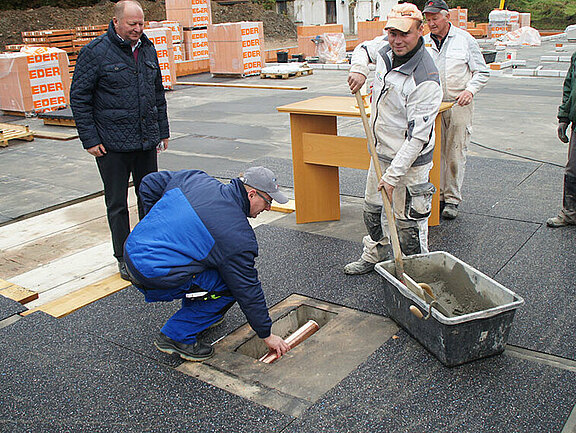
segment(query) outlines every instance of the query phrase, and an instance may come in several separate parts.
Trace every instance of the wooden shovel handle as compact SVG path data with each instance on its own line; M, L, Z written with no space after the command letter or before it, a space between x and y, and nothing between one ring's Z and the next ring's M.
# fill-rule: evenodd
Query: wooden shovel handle
M404 272L404 269L401 250L392 207L384 188L382 188L381 192L387 220L389 225L390 236L393 249L396 271L396 277L401 280ZM376 151L374 139L361 95L358 90L355 95L359 108L369 147L374 168L379 182L382 177L382 172Z

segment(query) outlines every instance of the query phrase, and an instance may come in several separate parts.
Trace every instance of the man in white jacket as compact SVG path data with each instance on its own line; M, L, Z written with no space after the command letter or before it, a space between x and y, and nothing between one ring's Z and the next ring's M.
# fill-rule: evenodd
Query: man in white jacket
M348 83L352 93L358 92L365 82L369 72L368 64L375 64L371 110L371 124L374 133L377 153L383 176L377 180L372 162L368 172L364 206L364 221L369 234L362 239L364 248L360 260L345 265L344 272L348 274L363 274L371 271L377 262L390 258L391 254L389 230L385 215L380 190L384 189L393 205L402 252L407 255L428 252L428 228L427 223L431 208L431 201L435 188L429 181L434 145L434 122L442 100L438 71L430 55L425 49L422 34L422 14L414 4L404 3L395 6L388 16L386 27L387 34L361 44L354 50Z
M452 25L449 20L450 15L448 6L444 0L429 0L423 11L431 32L424 36L425 45L438 67L445 102L455 102L453 108L442 113L441 167L440 200L445 203L442 216L447 219L455 219L458 214L458 206L462 200L462 187L464 176L467 150L471 134L473 111L473 96L486 85L489 77L489 71L477 42L469 33Z

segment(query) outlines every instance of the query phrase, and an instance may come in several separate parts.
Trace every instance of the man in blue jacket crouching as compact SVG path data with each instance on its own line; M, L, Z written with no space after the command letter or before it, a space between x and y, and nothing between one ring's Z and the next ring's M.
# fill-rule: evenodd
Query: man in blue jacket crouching
M270 210L273 199L280 203L289 201L279 189L273 171L263 167L251 167L242 176L224 184L200 170L165 171L149 174L142 181L139 191L146 215L131 232L124 246L124 255L127 269L133 283L144 295L147 302L182 300L182 307L164 325L153 344L164 353L175 353L186 360L201 361L213 356L213 347L196 339L199 333L221 322L225 313L237 302L257 335L264 340L268 347L280 356L290 349L283 339L271 333L271 320L255 266L258 249L256 236L246 217L254 218L264 210Z

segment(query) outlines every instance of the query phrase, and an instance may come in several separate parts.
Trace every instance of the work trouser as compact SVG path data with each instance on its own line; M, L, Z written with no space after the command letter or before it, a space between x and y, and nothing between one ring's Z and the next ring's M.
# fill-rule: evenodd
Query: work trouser
M441 113L441 166L440 199L444 202L458 205L462 200L462 187L465 173L466 155L472 131L473 102L468 105L462 106L456 104L450 109Z
M151 289L143 287L134 276L131 267L131 263L127 261L127 270L135 287L144 294L146 302L168 302L178 299L182 299L182 306L165 324L161 329L162 333L173 340L186 344L196 344L198 334L223 318L224 314L234 305L235 299L231 296L227 286L217 271L211 269L195 275L193 280L178 288L166 289ZM193 291L202 290L215 294L206 300L186 297ZM228 294L220 297L219 292Z
M158 168L157 163L157 154L155 149L147 151L125 152L115 152L109 151L104 155L95 159L103 182L108 222L111 233L114 255L118 260L123 258L123 245L130 232L130 228L128 204L128 187L131 173L138 200L138 212L140 220L144 217L144 210L138 193L140 184L143 177L152 172L156 172Z
M572 223L576 223L576 132L573 126L568 149L568 161L566 165L564 177L563 207L561 211L561 214L565 220Z
M400 179L393 192L392 203L401 249L405 255L409 255L428 252L428 220L431 210L432 195L435 191L434 187L428 180L432 162L423 166L413 167ZM367 177L364 207L364 221L369 234L363 238L363 248L362 259L372 263L391 259L390 232L383 205L381 193L377 188L379 181L375 173L373 162L371 162ZM386 170L389 165L381 162L382 172Z

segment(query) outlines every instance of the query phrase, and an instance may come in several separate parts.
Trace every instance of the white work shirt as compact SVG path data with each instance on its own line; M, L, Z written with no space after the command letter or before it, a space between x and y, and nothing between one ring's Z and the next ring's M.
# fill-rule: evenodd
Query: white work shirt
M490 75L489 69L485 62L477 41L467 32L451 24L449 31L439 51L430 33L424 36L424 41L426 48L432 57L438 68L445 102L453 102L463 90L467 90L474 95L486 85Z

